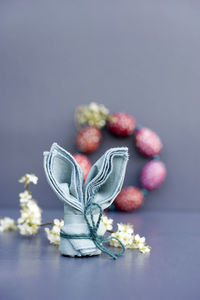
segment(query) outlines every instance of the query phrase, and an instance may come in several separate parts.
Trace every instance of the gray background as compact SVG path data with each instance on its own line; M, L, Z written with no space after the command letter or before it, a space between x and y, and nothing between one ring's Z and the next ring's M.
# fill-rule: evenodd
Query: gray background
M147 196L143 210L199 210L200 204L198 193L199 187L199 134L200 120L199 116L200 52L200 1L148 1L93 1L55 1L51 0L17 1L0 0L0 135L1 139L0 156L0 171L1 207L16 207L18 203L18 193L24 189L17 181L25 172L35 172L39 178L39 184L33 188L34 195L43 208L52 207L62 208L62 204L56 199L46 182L42 164L42 152L49 149L52 142L56 141L68 150L74 152L74 139L76 134L73 122L73 113L76 106L93 101L105 104L112 111L128 111L142 124L154 129L162 138L164 147L161 157L167 166L168 176L164 186ZM146 160L137 154L133 146L133 138L121 140L104 133L104 141L98 152L90 156L93 163L108 148L112 146L128 145L130 149L130 158L125 185L137 184L137 177Z

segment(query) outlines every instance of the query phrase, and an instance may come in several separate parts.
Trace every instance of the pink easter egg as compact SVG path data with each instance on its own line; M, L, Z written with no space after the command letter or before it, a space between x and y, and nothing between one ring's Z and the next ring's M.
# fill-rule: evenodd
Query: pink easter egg
M149 162L143 167L141 174L140 179L141 186L145 189L149 191L153 190L159 187L164 181L166 177L166 168L164 163L160 161L157 161L153 160Z
M149 157L152 157L159 154L162 148L162 143L159 137L155 132L148 128L144 128L146 127L142 128L137 131L135 136L136 146L141 153Z

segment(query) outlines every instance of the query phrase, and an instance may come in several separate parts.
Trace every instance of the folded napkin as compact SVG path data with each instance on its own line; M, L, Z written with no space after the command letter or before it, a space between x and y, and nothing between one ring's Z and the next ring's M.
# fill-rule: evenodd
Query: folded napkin
M102 210L110 206L120 191L124 180L125 172L128 159L128 148L111 148L93 165L84 183L83 182L83 174L81 169L72 155L55 143L54 143L49 152L44 152L44 167L47 179L50 185L56 194L64 203L64 225L61 230L61 239L59 249L62 254L72 256L99 255L104 248L100 246L101 244L100 239L102 239L106 230L104 226L100 221ZM94 232L95 237L92 236Z

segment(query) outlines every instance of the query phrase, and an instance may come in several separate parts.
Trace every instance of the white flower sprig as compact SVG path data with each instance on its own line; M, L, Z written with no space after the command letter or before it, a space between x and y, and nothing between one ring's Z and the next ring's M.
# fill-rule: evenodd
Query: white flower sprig
M150 246L146 245L145 241L145 237L140 237L139 233L138 235L137 233L135 236L133 226L129 224L125 224L119 223L121 224L116 224L118 225L118 229L117 232L112 233L111 236L118 238L124 245L126 248L133 249L137 249L141 252L143 253L147 253L150 252L151 248ZM117 247L121 247L121 245L115 240L111 240L110 243L111 246Z
M24 183L25 190L24 192L19 194L19 198L21 209L20 211L21 215L19 219L18 217L17 224L20 234L25 235L31 235L36 234L40 226L41 222L41 210L37 203L32 197L31 190L30 192L29 185L30 183L37 184L38 180L37 176L33 174L25 174L19 181L19 182Z
M25 191L19 194L19 200L21 209L20 212L21 214L17 221L8 217L2 218L0 220L0 232L11 230L15 230L18 229L21 235L31 235L36 234L41 224L41 212L42 212L36 201L32 198L32 195L29 187L30 183L37 184L38 180L37 176L33 174L26 174L20 178L19 182L24 184Z

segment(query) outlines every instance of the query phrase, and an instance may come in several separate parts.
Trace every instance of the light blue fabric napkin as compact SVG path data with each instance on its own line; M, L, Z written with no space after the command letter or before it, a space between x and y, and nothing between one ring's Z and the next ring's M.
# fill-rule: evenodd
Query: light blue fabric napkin
M84 212L85 206L92 202L100 205L102 209L104 209L110 206L120 191L123 183L128 159L128 150L126 147L122 148L111 148L93 165L84 183L82 170L75 160L72 155L55 143L54 143L49 152L44 152L44 167L47 179L50 185L56 194L64 203L64 224L62 231L66 234L89 234L89 230L84 217ZM61 254L73 256L96 255L102 253L95 245L91 239L67 239L61 237L59 249ZM105 231L105 226L101 223L98 229L98 235L104 235ZM95 221L98 219L98 210L94 209L93 213Z

